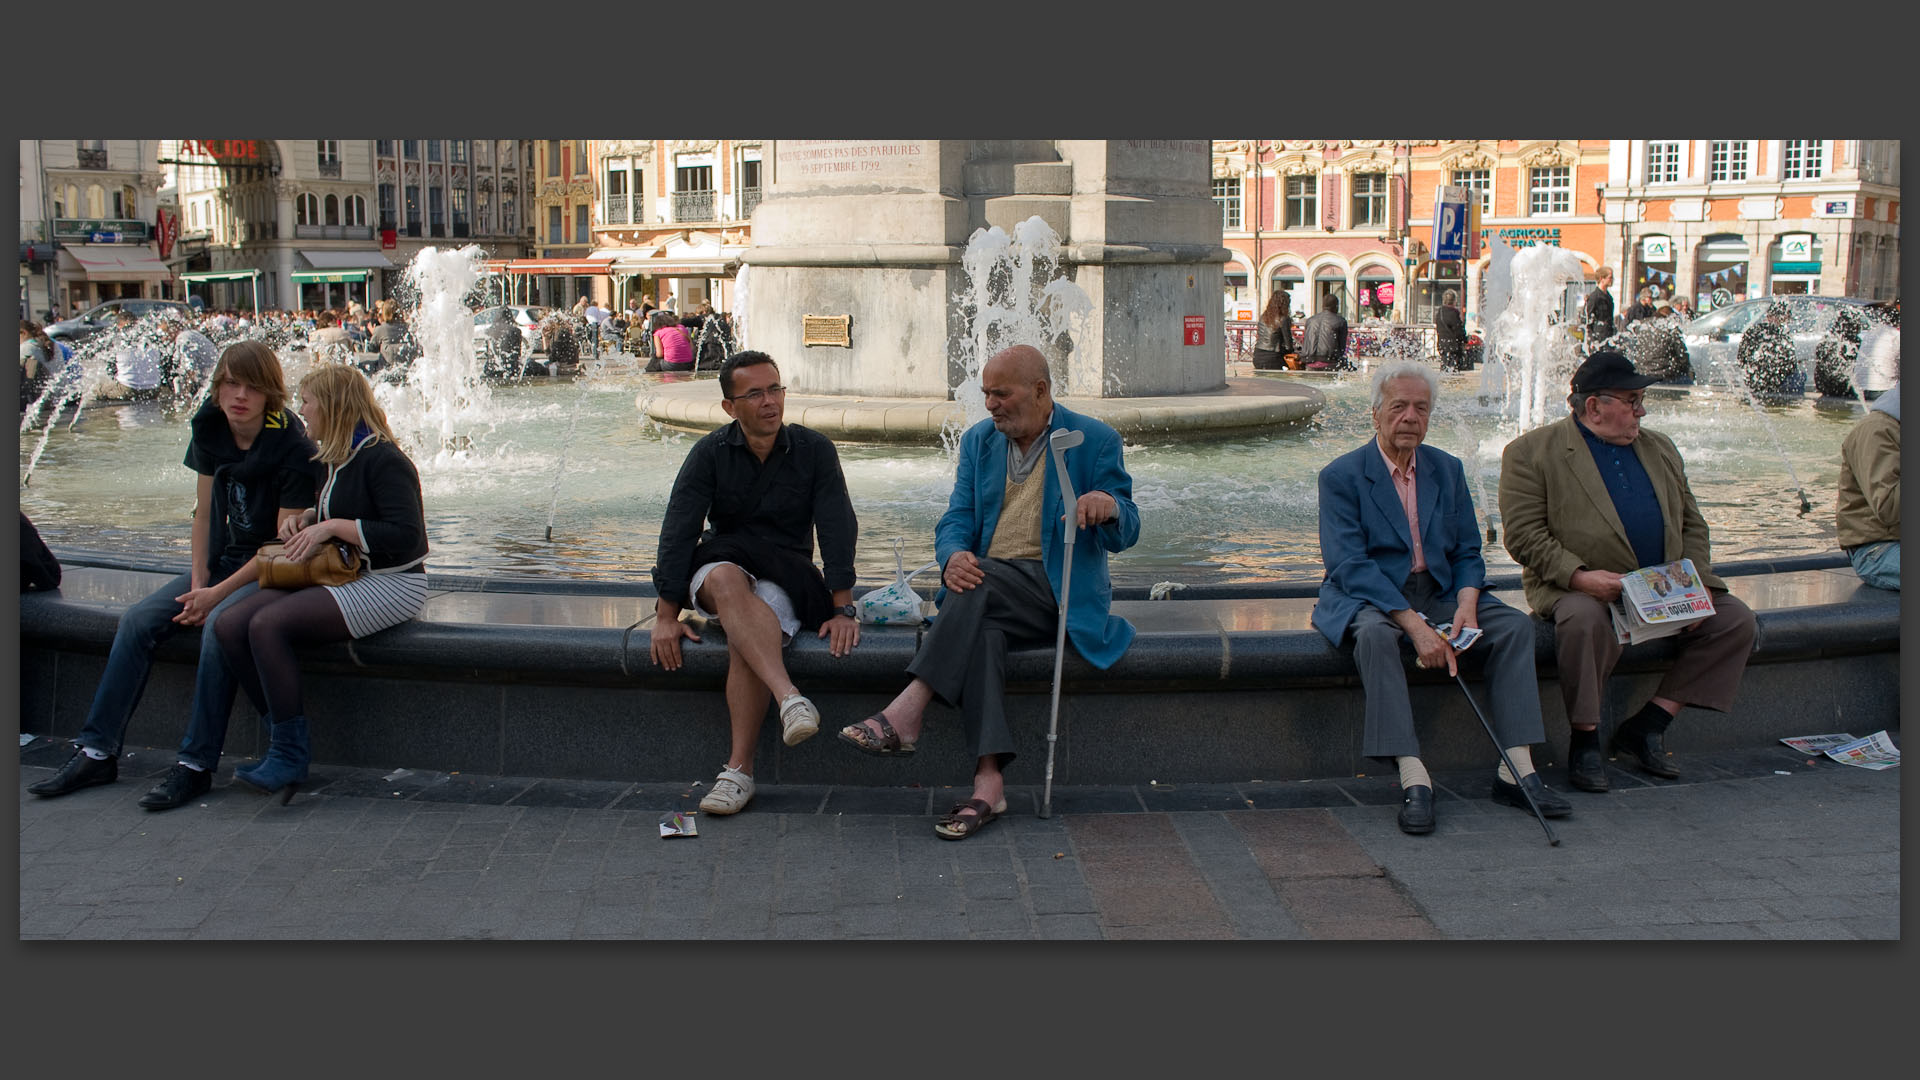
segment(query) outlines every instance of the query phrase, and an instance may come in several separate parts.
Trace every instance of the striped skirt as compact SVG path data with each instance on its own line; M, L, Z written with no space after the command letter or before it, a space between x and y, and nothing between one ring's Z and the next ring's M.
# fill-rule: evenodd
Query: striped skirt
M428 593L427 574L421 570L388 573L369 573L344 585L326 586L340 609L352 637L358 639L411 619L421 611Z

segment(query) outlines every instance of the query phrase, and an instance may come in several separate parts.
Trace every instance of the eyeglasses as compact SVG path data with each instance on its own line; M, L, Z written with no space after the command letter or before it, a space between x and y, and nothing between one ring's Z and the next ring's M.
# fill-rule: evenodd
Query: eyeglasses
M765 388L752 390L745 394L730 397L726 400L737 401L744 400L753 405L758 405L770 397L778 397L784 395L787 388L783 385L776 384Z
M1630 409L1639 409L1644 407L1644 394L1642 393L1626 396L1604 393L1596 393L1595 396L1606 398L1624 404Z

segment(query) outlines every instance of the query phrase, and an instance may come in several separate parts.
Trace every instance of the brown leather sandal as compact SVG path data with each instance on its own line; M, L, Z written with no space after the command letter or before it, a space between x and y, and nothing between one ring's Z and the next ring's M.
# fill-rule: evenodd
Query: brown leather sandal
M979 798L974 798L957 805L943 818L935 824L934 830L942 839L961 840L971 836L1006 811L1007 805L1004 800L996 807ZM968 810L976 811L970 815L962 812Z
M877 738L864 726L866 721L845 727L839 731L838 738L864 753L875 756L911 756L915 751L915 744L904 743L882 711L866 719L876 722L881 732Z

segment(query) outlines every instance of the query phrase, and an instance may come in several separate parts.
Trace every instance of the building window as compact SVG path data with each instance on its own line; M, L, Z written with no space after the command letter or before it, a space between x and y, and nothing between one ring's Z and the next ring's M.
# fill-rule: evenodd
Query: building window
M1571 166L1530 169L1530 190L1529 213L1533 215L1551 215L1571 213Z
M378 202L381 228L386 229L395 228L397 220L395 201L396 191L395 185L388 183L378 184Z
M311 193L300 193L296 198L296 223L303 226L316 225L320 223L317 197Z
M407 232L409 236L417 237L422 235L420 196L420 188L416 185L407 185L404 192L407 223Z
M429 235L433 237L445 237L445 192L438 184L428 188L429 208Z
M381 139L376 141L376 152L378 156L387 157L392 157L394 153L394 140Z
M1823 141L1814 140L1810 141L1793 140L1783 142L1781 179L1817 179L1823 175L1823 162L1822 157Z
M1493 207L1492 174L1490 169L1476 169L1472 170L1454 170L1451 175L1451 182L1453 186L1465 187L1477 192L1483 217L1492 217Z
M608 169L604 189L604 209L603 220L609 223L629 223L630 202L627 190L629 171L623 166Z
M438 162L442 160L442 140L426 140L426 160L430 162Z
M107 216L106 209L105 189L101 185L93 184L87 188L87 216L91 218L103 218Z
M328 194L324 199L325 224L333 226L340 226L340 209L338 196L334 194Z
M467 161L467 154L468 142L464 140L450 140L449 145L449 160L454 163L463 163Z
M676 187L673 196L674 220L680 222L702 222L714 220L713 168L711 164L677 166L675 171Z
M583 204L576 207L575 244L590 244L590 214L588 205Z
M1714 182L1734 182L1747 180L1748 175L1749 143L1745 141L1715 141L1710 143L1709 160L1710 168L1709 181Z
M364 227L366 223L366 208L363 196L357 195L350 195L345 201L345 225L350 226Z
M450 201L452 216L452 235L457 238L469 237L471 231L468 215L468 193L467 188L456 186L450 189Z
M515 198L511 195L503 195L501 202L501 233L506 234L514 234L517 230L517 223L515 209Z
M739 165L740 215L742 219L750 217L762 198L761 169L761 160L757 157L742 160Z
M1387 226L1387 176L1382 173L1359 173L1353 175L1351 228L1383 227Z
M547 140L547 158L546 177L557 177L561 176L560 167L560 140Z
M548 244L559 244L564 243L564 238L562 210L560 206L550 206L548 217Z
M338 164L340 160L339 140L318 140L316 143L318 163L323 166L330 164Z
M1241 197L1241 180L1235 176L1228 178L1215 178L1212 182L1212 192L1213 198L1220 210L1223 230L1236 231L1242 227Z
M1310 176L1293 176L1287 178L1285 189L1285 228L1307 228L1317 225L1317 194L1315 177Z
M419 157L419 140L403 140L402 145L403 155L405 158L417 160Z
M573 174L578 175L591 173L587 150L587 142L583 140L574 140L573 145Z
M1669 141L1665 142L1648 142L1647 147L1647 184L1676 183L1680 181L1683 144L1679 142Z

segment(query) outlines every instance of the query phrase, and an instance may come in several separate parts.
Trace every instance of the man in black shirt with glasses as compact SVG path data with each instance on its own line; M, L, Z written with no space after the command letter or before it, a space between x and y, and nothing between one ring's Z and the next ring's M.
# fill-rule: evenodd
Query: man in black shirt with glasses
M681 667L681 639L702 640L679 616L685 608L725 626L729 657L726 691L732 734L730 757L699 809L712 815L737 813L753 797L752 760L769 699L778 703L785 745L794 746L818 731L819 712L789 679L780 651L803 627L829 642L831 656L846 656L861 636L852 597L857 524L833 442L816 431L783 422L785 395L776 363L762 351L742 351L726 359L719 376L724 408L734 422L701 438L689 452L676 479L661 528L653 579L658 595L650 645L652 662L671 672ZM812 562L816 531L825 573Z

